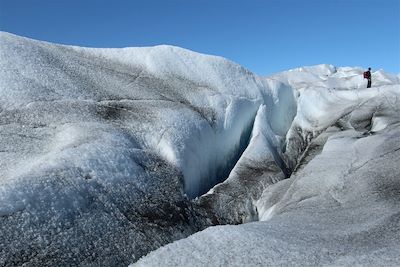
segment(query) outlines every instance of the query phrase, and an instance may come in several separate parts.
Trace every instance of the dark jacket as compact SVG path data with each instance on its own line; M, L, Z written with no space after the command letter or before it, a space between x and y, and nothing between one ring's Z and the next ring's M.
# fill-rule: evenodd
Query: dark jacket
M366 77L369 81L371 78L371 73L368 69L368 71L366 71Z

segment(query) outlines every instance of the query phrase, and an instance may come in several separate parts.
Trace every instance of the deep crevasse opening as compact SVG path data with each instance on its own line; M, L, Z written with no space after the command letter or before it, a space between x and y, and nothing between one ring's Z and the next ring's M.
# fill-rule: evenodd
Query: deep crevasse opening
M233 99L227 108L223 127L219 129L213 129L207 124L195 134L191 135L186 141L186 145L181 158L181 167L184 178L184 189L189 198L194 198L205 193L215 185L225 180L248 145L252 130L254 121L260 102L246 99Z
M184 189L189 198L194 198L205 193L217 184L228 178L230 173L247 147L252 136L254 123L260 107L265 105L267 116L263 116L264 123L269 124L270 127L263 127L264 134L270 143L270 149L277 164L287 176L288 171L282 157L281 151L287 132L291 125L296 113L297 104L292 87L283 84L275 81L269 81L266 86L270 90L269 95L262 100L251 100L243 98L234 98L226 108L224 126L218 129L214 129L207 124L200 128L197 133L191 135L186 141L184 150L180 157L180 165L184 178Z

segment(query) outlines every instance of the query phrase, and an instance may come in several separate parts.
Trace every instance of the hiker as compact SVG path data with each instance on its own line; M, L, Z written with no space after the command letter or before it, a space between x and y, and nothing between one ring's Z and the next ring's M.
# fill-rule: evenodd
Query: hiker
M367 88L370 88L371 86L371 68L368 68L368 71L365 71L364 74L364 79L367 79L368 81Z

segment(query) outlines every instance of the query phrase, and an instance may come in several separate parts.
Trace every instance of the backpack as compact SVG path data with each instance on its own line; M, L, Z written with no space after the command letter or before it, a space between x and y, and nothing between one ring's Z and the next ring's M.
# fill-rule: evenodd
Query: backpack
M368 73L366 70L363 74L364 79L368 79L369 77Z

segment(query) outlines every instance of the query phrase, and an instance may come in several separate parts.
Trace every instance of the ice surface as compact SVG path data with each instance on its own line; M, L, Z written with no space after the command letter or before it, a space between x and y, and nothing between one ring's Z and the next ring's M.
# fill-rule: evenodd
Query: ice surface
M400 159L400 87L397 80L388 74L380 76L380 72L375 73L376 83L384 86L357 89L348 80L360 79L352 76L353 72L361 73L361 69L335 68L327 65L303 68L278 74L272 79L291 86L297 91L297 109L286 138L283 157L293 172L290 178L269 185L252 183L244 190L253 193L252 204L259 221L236 226L215 226L163 247L140 259L134 266L321 266L399 266L400 239L400 172L397 165ZM212 194L219 190L218 195L232 195L233 184L221 191L222 185L233 182L230 176L224 183L214 188ZM249 150L259 160L266 157L262 155L257 156L257 149L251 146L255 142L251 142L236 167L240 167ZM232 200L213 197L222 206L225 202L229 211ZM236 180L240 181L247 180L248 174L242 173ZM258 144L265 153L273 151ZM327 75L326 82L321 81L322 75ZM244 210L236 203L237 211ZM335 76L335 88L331 87L333 80ZM235 167L231 175L236 176ZM235 192L242 192L235 188Z
M268 78L280 81L290 85L297 90L308 87L320 87L342 89L348 89L365 88L367 85L367 80L363 78L363 72L367 70L359 67L352 68L350 67L335 67L331 65L321 64L321 65L302 67L279 73L269 76ZM395 84L399 84L400 80L398 76L386 73L382 70L372 70L372 87L378 86Z
M176 47L162 46L150 48L98 49L58 46L16 37L9 34L3 33L1 38L2 42L1 56L3 65L1 99L3 108L14 108L48 103L53 110L63 113L63 108L59 108L54 102L71 108L73 119L63 115L63 121L97 120L102 116L107 120L119 119L120 115L138 124L131 130L137 132L140 146L156 151L169 162L182 170L185 180L185 190L192 198L211 186L208 179L218 177L218 172L225 169L230 158L235 158L242 134L253 120L258 107L268 96L268 90L257 77L241 67L223 58L202 55ZM91 105L94 112L80 112L73 109L72 105L80 105L83 110ZM104 106L104 111L96 112L98 105ZM38 115L32 121L45 120ZM53 111L47 110L49 118Z
M257 111L263 103L273 104L271 92L261 79L242 67L224 58L204 55L176 47L162 46L144 48L94 49L57 45L33 40L6 33L0 33L0 198L0 265L126 265L147 252L176 239L182 238L211 224L210 219L190 199L208 191L212 186L226 178L247 146Z
M102 266L129 265L147 253L175 240L182 239L150 254L137 263L144 265L253 265L259 264L281 265L398 265L399 196L397 163L399 156L399 77L380 70L373 72L373 88L367 89L361 68L339 67L322 65L300 68L263 78L224 58L204 55L180 48L168 46L114 49L98 49L56 45L0 32L0 232L0 266L46 266L75 265ZM253 222L237 226L211 227L188 238L184 238L211 225Z

